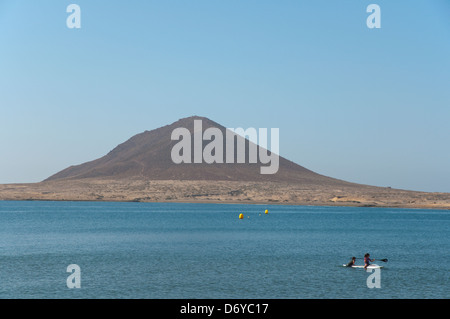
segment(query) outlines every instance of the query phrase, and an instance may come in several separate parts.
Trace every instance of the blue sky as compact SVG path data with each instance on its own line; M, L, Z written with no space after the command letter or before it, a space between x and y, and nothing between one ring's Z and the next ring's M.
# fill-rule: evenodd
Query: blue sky
M98 158L135 134L162 126L191 115L205 116L227 127L280 128L280 155L319 173L358 183L416 190L450 192L450 0L390 1L331 0L327 1L204 0L164 1L0 0L0 183L37 182L69 166ZM66 7L74 2L81 7L81 29L68 29ZM373 2L381 7L381 29L368 29L366 7Z

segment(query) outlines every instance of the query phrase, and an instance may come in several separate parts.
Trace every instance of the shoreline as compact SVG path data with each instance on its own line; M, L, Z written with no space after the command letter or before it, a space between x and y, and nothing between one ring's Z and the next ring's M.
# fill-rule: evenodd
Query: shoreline
M203 180L192 181L170 180L140 180L136 179L116 180L84 179L85 180L56 181L25 184L0 184L0 200L7 201L57 201L90 202L141 202L160 203L239 204L262 205L275 205L349 207L365 207L450 210L450 193L430 193L414 191L409 191L362 185L350 186L313 184L313 185L272 182L207 181Z
M359 208L379 208L402 209L431 210L450 211L450 207L444 206L422 205L411 206L398 204L399 205L370 205L344 204L318 203L314 204L310 203L272 202L250 201L232 201L210 200L184 201L148 201L126 200L107 200L85 199L44 199L30 198L16 199L0 198L0 202L72 202L79 203L77 202L96 203L151 203L164 204L168 203L181 204L212 204L235 205L257 205L262 206L266 205L275 206L294 206L317 207L336 207Z

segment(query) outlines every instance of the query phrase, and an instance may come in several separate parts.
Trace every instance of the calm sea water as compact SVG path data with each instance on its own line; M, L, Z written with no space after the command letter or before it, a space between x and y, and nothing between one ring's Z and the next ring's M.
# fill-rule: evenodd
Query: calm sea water
M0 202L0 298L148 298L152 299L207 298L285 298L450 298L450 211L369 208L196 204L115 203L69 202ZM360 269L349 269L341 266L353 256L362 257L366 251L374 258L389 258L388 263L376 262L384 265L379 278L381 288L368 288L367 279L372 274ZM75 263L81 268L81 289L68 289L66 282L69 274L66 267ZM245 215L243 220L238 219L239 212Z

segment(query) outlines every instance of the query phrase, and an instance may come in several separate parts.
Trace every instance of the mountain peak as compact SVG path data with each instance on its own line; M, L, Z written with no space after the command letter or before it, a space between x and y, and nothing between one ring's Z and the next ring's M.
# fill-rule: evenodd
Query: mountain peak
M172 124L138 134L118 146L101 158L79 165L69 167L49 177L46 181L65 179L69 180L90 178L107 179L181 180L217 180L240 181L268 181L324 184L348 183L320 175L279 156L279 168L276 174L266 175L260 173L261 161L254 163L247 161L243 163L187 163L175 164L171 157L172 148L179 142L171 139L172 133L176 128L186 128L190 133L194 132L194 124L196 120L201 120L202 130L212 127L218 128L225 135L226 128L219 124L205 117L195 115L180 119ZM245 139L245 151L247 160L251 142ZM203 141L202 150L208 142ZM262 149L257 145L258 150ZM226 150L224 145L224 155Z

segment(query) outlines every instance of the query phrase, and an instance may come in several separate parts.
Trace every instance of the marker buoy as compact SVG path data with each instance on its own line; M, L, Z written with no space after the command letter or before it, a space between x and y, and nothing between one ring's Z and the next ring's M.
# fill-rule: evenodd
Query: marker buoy
M268 210L265 210L265 214L268 214Z
M243 219L244 217L245 216L241 213L239 216L239 219Z

